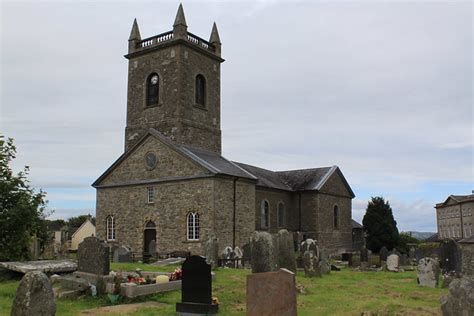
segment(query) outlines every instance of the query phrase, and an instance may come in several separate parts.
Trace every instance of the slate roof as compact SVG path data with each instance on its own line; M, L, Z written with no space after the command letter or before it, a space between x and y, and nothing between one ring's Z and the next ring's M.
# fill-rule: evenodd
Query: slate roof
M439 235L440 234L436 233L432 235L431 236L424 240L424 242L436 242L440 241L439 236Z
M339 174L351 196L355 196L340 170L337 166L318 168L283 171L273 171L242 163L230 161L218 153L192 147L188 145L179 144L171 140L153 128L150 128L147 134L142 137L138 142L116 160L91 186L98 187L100 183L109 174L139 146L143 143L148 136L152 136L158 139L185 157L204 168L212 175L226 175L234 177L244 178L256 181L258 186L289 191L309 191L320 190L326 181L335 171Z
M354 228L363 229L363 226L359 223L352 219L351 222L353 230Z
M474 194L469 194L471 195L450 195L444 202L436 204L436 207L438 207L446 205L449 200L449 199L453 199L455 201L459 203L471 201L474 201Z
M337 166L317 168L293 170L287 171L273 171L246 164L237 162L235 163L252 174L257 178L257 185L260 186L277 189L291 191L319 191L333 173L338 172L352 197L355 196L340 170Z

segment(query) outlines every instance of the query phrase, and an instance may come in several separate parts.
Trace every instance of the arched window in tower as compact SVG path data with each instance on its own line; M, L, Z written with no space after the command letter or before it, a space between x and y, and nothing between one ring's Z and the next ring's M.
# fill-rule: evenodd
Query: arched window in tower
M283 227L285 224L285 206L283 202L280 202L278 205L278 210L277 208L278 216L278 227Z
M196 104L201 106L205 106L206 96L206 81L204 76L200 74L196 76L195 85L195 102Z
M199 228L200 224L199 219L199 214L194 212L192 212L187 214L187 240L199 240Z
M264 200L263 200L261 204L261 228L263 229L267 229L269 226L269 205L268 201Z
M106 219L106 228L107 240L110 241L114 241L115 239L115 221L113 216L108 216Z
M154 73L153 73L148 77L147 81L146 98L146 106L153 106L158 104L159 102L159 78L158 74Z
M333 215L334 225L334 229L338 229L339 227L339 213L338 206L336 205L334 206Z

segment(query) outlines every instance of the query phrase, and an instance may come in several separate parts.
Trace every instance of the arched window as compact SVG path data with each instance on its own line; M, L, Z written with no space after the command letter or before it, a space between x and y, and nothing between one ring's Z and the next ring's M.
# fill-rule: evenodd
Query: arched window
M147 81L146 94L146 106L153 106L158 104L159 102L159 78L158 74L154 73L153 73L148 77Z
M277 208L278 215L277 220L278 218L278 227L283 227L285 224L285 206L283 202L280 202L278 205L278 210Z
M114 217L112 216L108 216L106 220L106 227L107 239L108 241L112 241L115 240L115 224Z
M263 200L261 204L261 228L265 229L269 227L269 205L268 201L264 200Z
M199 240L199 227L200 223L199 222L199 214L197 213L189 213L187 216L187 240Z
M195 85L195 103L198 105L205 106L206 96L206 81L204 76L200 74L196 76Z
M339 212L338 207L336 204L334 207L333 213L334 229L338 229L339 227Z

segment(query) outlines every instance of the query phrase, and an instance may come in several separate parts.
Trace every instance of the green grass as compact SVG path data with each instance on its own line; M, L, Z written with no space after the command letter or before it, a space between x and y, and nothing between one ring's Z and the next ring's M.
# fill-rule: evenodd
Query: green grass
M447 293L447 289L435 289L419 287L416 283L416 272L395 273L385 272L354 272L348 269L344 269L339 272L334 272L321 278L306 279L300 271L297 275L297 283L304 286L306 293L297 295L298 315L359 315L366 310L375 314L390 315L396 314L411 315L440 315L440 297ZM245 315L245 289L246 277L250 270L218 269L216 273L216 278L213 283L213 296L217 296L220 302L220 315ZM131 300L122 301L123 304L150 301L158 302L162 305L158 308L143 308L133 313L133 315L175 315L175 303L180 301L180 291L174 291ZM74 300L62 299L57 301L57 315L78 315L81 310L110 305L109 301L105 298L87 298ZM5 281L0 283L0 315L9 315L15 292L19 282L20 281ZM149 271L161 271L172 272L176 266L159 267L145 264L112 264L112 270L132 271L138 268Z

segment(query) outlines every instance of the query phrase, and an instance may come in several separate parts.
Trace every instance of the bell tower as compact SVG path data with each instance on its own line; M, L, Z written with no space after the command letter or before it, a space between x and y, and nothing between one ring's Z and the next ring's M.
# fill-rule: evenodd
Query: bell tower
M136 18L129 38L129 45L128 54L124 56L129 60L128 73L127 118L125 133L125 150L127 150L147 132L149 128L153 128L174 141L183 144L215 152L221 154L220 103L220 64L224 61L221 57L221 44L216 24L213 25L209 41L188 32L183 8L180 4L172 30L152 37L142 39Z

